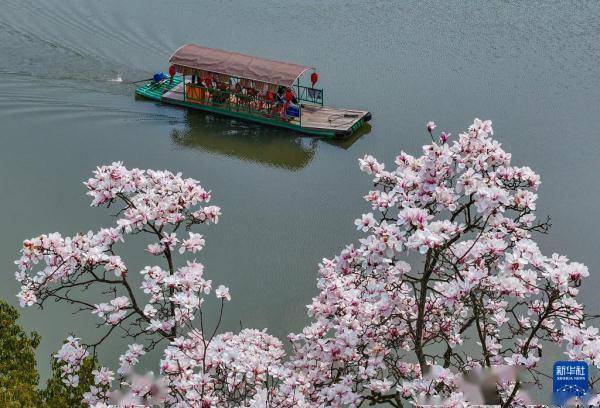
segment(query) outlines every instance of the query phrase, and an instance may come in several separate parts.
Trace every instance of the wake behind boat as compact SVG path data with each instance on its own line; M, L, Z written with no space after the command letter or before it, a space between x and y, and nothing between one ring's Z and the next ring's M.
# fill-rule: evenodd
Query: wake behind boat
M136 89L136 94L152 100L202 110L240 119L286 128L321 137L349 137L372 118L369 111L324 107L324 90L314 87L319 79L314 67L310 67L209 48L193 44L187 44L176 50L170 57L169 76L159 73L155 75L152 81ZM301 85L301 81L310 73L311 86Z

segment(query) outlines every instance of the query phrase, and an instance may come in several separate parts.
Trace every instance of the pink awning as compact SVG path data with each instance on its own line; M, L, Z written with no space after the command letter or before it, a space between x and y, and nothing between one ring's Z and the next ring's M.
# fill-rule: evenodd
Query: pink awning
M223 74L273 84L288 86L293 85L297 78L305 72L314 68L295 64L246 55L238 53L209 48L194 44L188 44L179 48L171 55L169 62L175 66L179 72L187 74L194 70Z

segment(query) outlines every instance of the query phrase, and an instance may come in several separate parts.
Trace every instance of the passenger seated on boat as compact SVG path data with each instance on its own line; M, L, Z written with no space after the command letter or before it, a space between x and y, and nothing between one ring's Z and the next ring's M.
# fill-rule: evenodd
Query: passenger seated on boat
M262 84L262 89L259 89L258 86L254 88L256 92L255 99L256 110L262 111L266 108L269 101L269 89L268 85L266 83Z
M297 104L297 101L293 92L290 88L286 88L284 96L285 102L281 107L280 112L280 116L282 120L288 121L292 119L299 116L299 108Z
M231 96L231 101L236 104L235 105L239 107L239 105L243 102L242 99L241 95L243 94L243 90L242 86L240 82L237 82L233 87L233 92Z
M277 91L275 101L277 106L282 105L285 103L285 88L282 86L280 86Z
M203 76L197 75L195 84L198 88L198 100L199 102L203 102L209 99L210 95L206 90L205 77Z
M275 113L276 112L275 107L275 94L271 91L267 90L263 98L264 99L263 104L263 108L264 108L266 112L265 113L267 117L272 117Z
M275 102L273 108L273 114L274 114L278 113L283 119L283 108L285 104L285 89L283 86L279 86L279 87L275 95Z
M259 91L254 87L250 86L244 88L244 93L246 96L248 107L254 110L260 109L261 107L260 102L259 104L257 96L258 98Z
M217 91L213 92L211 92L212 94L212 98L213 102L219 103L223 103L228 100L229 96L228 92L227 94L228 87L227 83L217 81L213 82L215 87Z
M213 88L212 81L211 77L202 75L203 76L198 76L199 79L198 86L202 87L201 91L200 92L201 99L207 102L211 100L213 95L211 91L211 88Z

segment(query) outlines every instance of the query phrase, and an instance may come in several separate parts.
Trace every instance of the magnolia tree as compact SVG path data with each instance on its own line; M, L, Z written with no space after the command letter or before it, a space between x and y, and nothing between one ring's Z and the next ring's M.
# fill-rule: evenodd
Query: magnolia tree
M324 259L319 270L319 294L308 308L314 322L300 334L291 337L296 353L290 364L307 385L304 393L310 402L356 405L365 400L401 406L405 400L420 402L434 395L441 396L445 405L460 405L465 403L456 374L499 365L520 366L521 375L500 379L496 385L500 404L511 406L527 403L526 395L521 392L524 383L539 384L546 374L537 369L545 342L564 343L570 358L600 365L600 339L595 328L585 325L591 319L576 300L581 280L589 275L586 267L561 255L543 256L533 238L534 234L548 232L549 220L537 221L535 214L539 176L528 167L511 166L511 156L494 140L491 122L476 119L466 132L449 144L450 135L442 132L437 139L433 134L434 122L426 124L433 142L423 147L423 156L414 157L402 151L395 159L396 167L390 170L369 155L360 160L360 169L374 177L374 189L365 196L373 211L356 220L357 228L368 234L358 245L350 245L332 260ZM423 260L412 266L402 259L411 252Z
M164 403L174 406L217 406L232 405L249 399L270 381L270 367L281 360L283 353L281 342L261 331L243 330L239 334L218 333L219 320L215 328L207 327L202 311L204 301L212 291L212 281L205 279L203 265L195 260L179 265L175 261L176 254L197 253L206 244L202 235L191 231L196 225L217 223L220 215L219 207L207 205L212 195L196 181L167 171L127 169L118 163L98 168L85 184L92 199L92 206L118 207L116 226L68 237L53 233L24 241L16 276L22 287L18 296L22 306L42 305L50 299L68 302L81 311L89 311L97 317L105 332L95 341L84 342L78 337L69 337L55 356L61 367L65 384L76 387L79 381L78 372L86 357L96 354L97 347L113 333L118 332L132 341L119 359L117 374L105 366L95 371L95 384L84 397L90 405L101 406L105 404L132 405ZM141 234L149 235L153 241L145 250L160 261L141 270L142 283L138 287L132 286L130 272L117 250L127 237ZM166 343L160 367L161 378L130 375L142 355L162 343ZM230 299L228 288L222 285L213 290L223 310L224 303ZM87 296L86 289L100 287L106 298L96 303ZM125 393L110 391L116 375L121 377L121 388L128 387Z
M166 171L127 169L118 163L98 168L85 184L94 206L118 206L116 226L67 238L56 233L25 240L16 276L22 286L19 296L22 305L42 305L49 299L63 301L96 315L104 331L96 341L69 337L55 357L62 367L64 382L76 387L80 365L112 334L118 332L132 341L120 358L117 373L104 366L95 371L95 384L84 397L91 406L162 404L175 407L243 406L266 407L357 406L366 403L386 403L397 407L436 401L447 406L462 406L474 401L464 391L462 375L498 366L519 367L519 375L497 375L493 386L498 403L512 407L528 403L525 385L540 385L546 375L538 366L546 342L563 343L568 357L600 366L600 336L576 298L582 279L589 275L586 267L557 254L543 256L532 236L549 231L548 220L538 221L534 215L540 179L530 168L511 166L511 158L492 137L492 122L477 120L453 142L447 133L434 136L435 123L426 124L432 141L418 158L401 152L390 171L370 155L360 160L360 169L374 177L374 189L365 196L373 210L354 221L365 237L319 265L318 294L308 307L312 323L297 334L289 335L292 353L286 359L282 342L262 331L246 329L237 334L219 332L224 303L230 299L229 290L222 285L214 289L200 262L177 263L176 254L198 253L205 244L203 236L191 229L219 221L220 208L207 205L211 195L195 181ZM142 284L135 288L124 260L116 253L125 240L142 234L153 238L146 251L159 260L141 270ZM161 346L160 376L134 375L134 367L145 352ZM203 305L212 291L221 306L216 327L208 327ZM102 287L105 298L95 303L83 294L90 287Z

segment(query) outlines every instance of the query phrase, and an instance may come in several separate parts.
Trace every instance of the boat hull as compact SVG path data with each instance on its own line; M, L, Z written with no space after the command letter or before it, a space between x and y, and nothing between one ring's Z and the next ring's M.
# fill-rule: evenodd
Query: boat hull
M364 111L353 111L333 108L309 106L303 107L302 122L306 125L301 125L261 115L248 113L220 107L215 105L199 103L187 100L181 91L176 91L184 86L180 77L174 77L172 81L168 79L159 84L149 83L136 89L136 95L155 101L207 112L251 122L288 129L316 137L329 138L348 138L371 119L371 113ZM348 123L342 123L342 125L332 124L330 119L328 123L322 118L340 117L345 118L344 114L352 118Z

